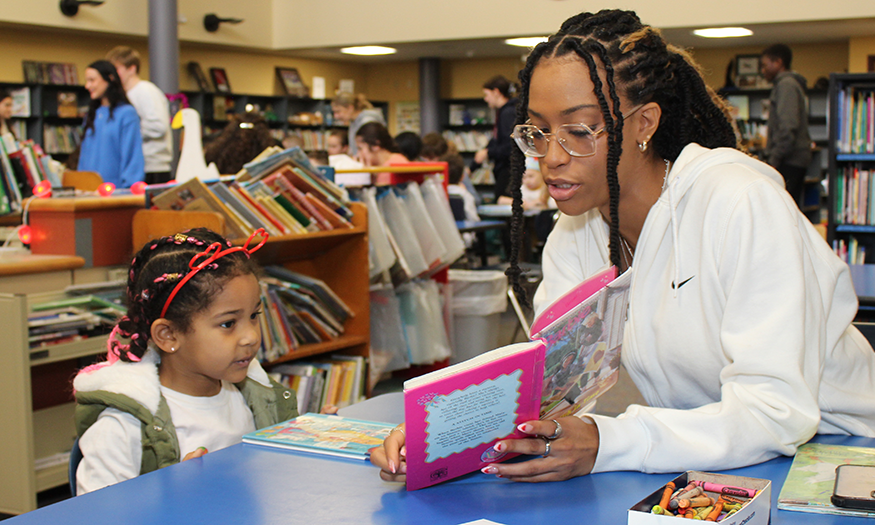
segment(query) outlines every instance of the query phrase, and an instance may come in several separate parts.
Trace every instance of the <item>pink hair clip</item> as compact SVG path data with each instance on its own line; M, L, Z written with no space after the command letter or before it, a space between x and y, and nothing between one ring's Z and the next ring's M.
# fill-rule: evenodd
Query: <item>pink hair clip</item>
M161 312L160 317L164 317L171 303L175 296L183 286L201 270L208 267L213 268L217 268L217 264L213 263L219 258L234 252L242 251L248 258L253 253L258 250L267 242L269 235L263 228L259 228L252 233L242 246L232 247L221 251L222 244L218 242L211 243L203 252L197 254L191 259L189 264L190 270L177 284L169 295ZM257 235L261 238L260 242L252 248L248 248L250 244ZM197 262L203 258L203 261Z

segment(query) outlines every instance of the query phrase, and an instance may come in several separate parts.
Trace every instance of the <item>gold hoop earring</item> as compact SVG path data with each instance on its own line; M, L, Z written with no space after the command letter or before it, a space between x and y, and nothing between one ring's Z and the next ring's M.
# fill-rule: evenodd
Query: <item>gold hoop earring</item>
M648 140L646 140L642 142L644 143L639 143L638 146L641 153L647 152L646 151L648 147Z

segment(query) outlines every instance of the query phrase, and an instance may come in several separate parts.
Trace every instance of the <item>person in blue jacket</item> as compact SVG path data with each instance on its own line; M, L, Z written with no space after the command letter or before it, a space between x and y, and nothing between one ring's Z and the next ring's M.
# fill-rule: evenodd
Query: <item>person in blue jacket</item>
M129 103L115 68L109 61L99 60L89 65L85 71L85 86L91 98L81 145L78 169L82 171L94 171L100 174L105 182L110 182L119 187L130 187L133 183L144 180L145 168L139 118L135 108Z

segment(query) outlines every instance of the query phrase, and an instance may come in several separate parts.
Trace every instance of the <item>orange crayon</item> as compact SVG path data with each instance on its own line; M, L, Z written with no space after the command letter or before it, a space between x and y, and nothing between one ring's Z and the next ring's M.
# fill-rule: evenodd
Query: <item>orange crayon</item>
M722 511L724 505L724 501L722 497L718 498L713 511L705 517L705 521L715 521Z
M667 509L672 494L675 489L675 483L670 481L665 486L664 492L658 505L663 509Z

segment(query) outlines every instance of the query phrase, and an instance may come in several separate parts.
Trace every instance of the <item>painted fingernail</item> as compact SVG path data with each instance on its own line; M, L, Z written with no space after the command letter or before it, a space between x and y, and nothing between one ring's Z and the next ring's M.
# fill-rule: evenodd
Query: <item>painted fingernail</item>
M389 460L388 465L390 470L394 475L396 472L396 468L394 462L391 460Z
M498 472L497 468L492 466L486 466L481 469L481 471L485 474L497 474Z
M531 433L533 429L531 425L527 423L523 423L518 426L518 430L525 433Z
M400 455L406 457L406 446L403 446L400 450Z
M209 452L208 451L206 447L200 446L202 447L199 447L200 450L201 448L204 452L205 453Z
M504 452L505 450L505 446L503 442L498 442L494 447L497 452Z

